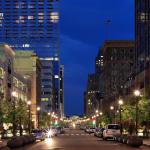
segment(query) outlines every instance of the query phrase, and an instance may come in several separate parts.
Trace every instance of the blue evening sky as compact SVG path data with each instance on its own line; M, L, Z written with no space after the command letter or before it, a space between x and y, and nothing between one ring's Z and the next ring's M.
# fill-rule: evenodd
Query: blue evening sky
M66 115L81 114L83 113L83 93L86 87L87 79L88 74L94 72L94 64L95 56L97 55L99 47L103 44L103 42L106 38L106 29L104 24L105 20L110 19L112 22L108 29L108 39L134 39L134 0L61 0L61 16L60 20L61 28L61 61L64 65L65 69L65 111Z

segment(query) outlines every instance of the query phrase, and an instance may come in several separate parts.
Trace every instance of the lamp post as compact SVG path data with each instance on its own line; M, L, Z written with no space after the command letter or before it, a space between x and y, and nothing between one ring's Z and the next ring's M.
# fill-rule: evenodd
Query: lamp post
M134 93L135 98L136 96L136 120L135 124L136 128L136 136L138 133L138 110L139 112L138 103L138 99L140 95L140 91L139 90L135 90Z
M49 111L48 114L50 123L49 121L49 128L51 125L51 113Z
M28 122L28 130L30 135L31 131L31 101L29 101L27 102L28 106L29 113L28 116L29 114L28 119L29 119Z
M38 119L37 117L38 121L38 127L39 129L40 121L40 111L41 109L38 105L37 110Z
M113 115L112 115L114 110L114 106L110 106L110 112L111 110L110 115L111 119L111 123L113 123ZM115 119L115 114L114 116L114 121ZM111 113L112 113L112 114L111 115Z
M15 99L17 96L17 94L14 90L11 94L13 98L13 102L12 100L13 106L13 129L12 133L13 131L13 136L16 136L16 113L15 115L16 111L15 113L16 109L15 106L16 108L15 104L15 100L17 99Z
M118 102L119 106L119 110L120 120L120 128L121 136L123 131L122 122L122 116L121 112L122 110L123 100L121 98Z

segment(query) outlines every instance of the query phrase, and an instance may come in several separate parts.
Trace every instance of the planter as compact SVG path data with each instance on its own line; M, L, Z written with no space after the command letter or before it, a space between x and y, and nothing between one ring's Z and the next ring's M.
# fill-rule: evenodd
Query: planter
M128 141L129 136L125 135L127 136L124 136L122 142L123 144L127 144L127 139Z
M18 148L24 145L22 138L18 137L15 137L13 138L7 142L7 145L8 147L13 149Z
M18 148L22 146L23 146L34 143L36 140L34 136L30 135L24 135L26 136L17 137L13 138L7 142L7 145L8 147L13 149Z
M20 137L23 142L23 145L25 145L29 144L29 137L25 136L22 136Z
M119 138L120 140L121 135L116 135L115 137L114 135L114 140L118 142L119 142Z
M137 136L129 136L127 140L127 145L134 147L139 147L143 145L143 139Z

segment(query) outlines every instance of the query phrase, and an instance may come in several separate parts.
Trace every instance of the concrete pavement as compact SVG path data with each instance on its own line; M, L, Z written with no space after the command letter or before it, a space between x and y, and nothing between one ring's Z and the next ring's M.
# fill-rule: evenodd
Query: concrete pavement
M65 134L60 135L51 139L48 139L42 142L24 147L23 147L17 150L113 150L133 150L131 149L135 150L135 148L132 148L122 144L117 143L113 141L104 141L97 138L92 135L87 134L83 131L77 130L67 130L65 133ZM148 147L143 146L138 149L140 150L149 150L149 147ZM9 148L5 148L4 150L9 150Z

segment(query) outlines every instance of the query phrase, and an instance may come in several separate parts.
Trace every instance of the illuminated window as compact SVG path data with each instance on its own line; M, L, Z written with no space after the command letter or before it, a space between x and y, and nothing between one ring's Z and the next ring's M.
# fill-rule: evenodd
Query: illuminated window
M58 79L60 77L57 75L55 75L55 79Z
M38 13L38 16L44 16L44 13L40 13L42 12Z
M3 18L3 13L0 13L0 18Z
M28 44L23 44L23 47L30 47L30 45Z
M33 19L33 16L28 16L28 19L31 20Z
M41 98L41 101L45 102L49 101L49 98Z
M54 23L58 23L59 19L59 13L57 12L54 12L50 13L50 21Z
M60 59L57 57L56 56L55 61L58 61Z

